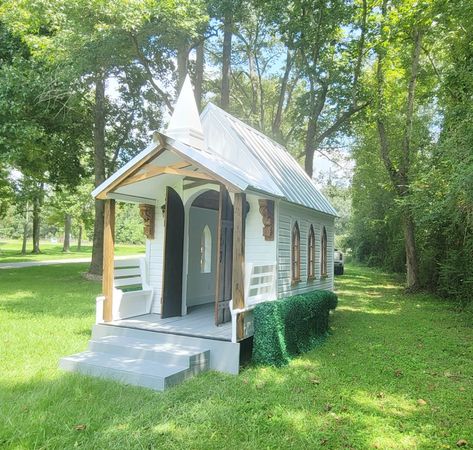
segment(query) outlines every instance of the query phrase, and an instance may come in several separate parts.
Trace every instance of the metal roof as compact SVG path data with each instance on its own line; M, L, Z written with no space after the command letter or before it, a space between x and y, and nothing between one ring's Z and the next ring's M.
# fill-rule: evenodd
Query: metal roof
M311 179L288 151L282 146L263 134L242 122L213 104L209 103L201 115L201 119L208 148L213 153L218 154L235 168L237 167L243 170L246 176L249 187L283 198L291 202L334 216L338 214L329 202L317 188Z

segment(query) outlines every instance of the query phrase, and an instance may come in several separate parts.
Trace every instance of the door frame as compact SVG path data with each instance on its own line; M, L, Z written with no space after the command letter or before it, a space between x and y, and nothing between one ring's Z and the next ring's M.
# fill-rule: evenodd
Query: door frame
M232 321L231 311L228 306L228 312L223 311L223 320L220 320L219 315L219 303L226 302L230 302L232 297L233 255L233 241L234 219L234 206L230 194L225 186L221 185L220 190L217 230L217 261L216 274L214 312L215 325L218 325ZM220 262L222 241L222 230L223 212L223 202L228 199L231 210L232 231L231 234L232 238L230 243L228 244L227 251L230 250L230 257L225 260L230 263L231 267L230 279L225 281L225 275L227 272L225 269L225 261ZM227 300L220 300L220 292L222 288L222 281L229 284L227 287L223 286L223 297L227 288L230 290L230 298ZM223 274L222 273L222 268L224 269Z
M182 306L182 311L181 315L187 315L187 291L189 268L189 238L190 216L190 210L196 198L208 191L212 191L219 192L216 188L215 184L211 185L207 184L202 186L201 188L195 191L185 200L184 207L185 216L184 233L184 250L183 273ZM218 233L218 222L219 210L217 210L217 235ZM215 244L218 238L216 235L215 240Z

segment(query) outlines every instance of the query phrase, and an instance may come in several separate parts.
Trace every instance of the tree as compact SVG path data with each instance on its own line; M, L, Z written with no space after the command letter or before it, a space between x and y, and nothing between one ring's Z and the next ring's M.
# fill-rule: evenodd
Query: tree
M418 290L420 286L417 251L415 233L415 224L412 210L408 200L410 193L410 187L413 158L412 138L416 90L420 67L420 62L425 26L420 20L421 16L419 12L414 16L413 27L409 26L407 37L411 43L410 55L407 59L406 101L403 109L402 142L397 167L394 162L392 145L389 140L387 127L385 86L386 80L386 34L389 0L383 0L381 11L382 18L380 36L380 42L376 47L377 62L376 67L376 121L379 138L380 151L381 157L394 189L399 198L405 201L402 214L406 257L407 279L407 288L412 291Z
M56 65L34 59L24 44L0 22L3 38L0 52L5 56L0 71L0 163L18 171L29 180L27 184L32 189L30 197L33 208L33 253L39 253L39 232L45 184L57 185L61 184L70 185L78 182L83 173L79 158L82 148L84 133L80 125L83 117L81 108L77 105L77 98L69 93L63 80L58 74Z
M304 166L307 173L312 177L314 154L323 141L333 139L342 132L346 132L351 119L369 103L364 96L360 85L363 63L366 59L368 42L368 17L370 5L367 0L350 3L343 0L332 1L320 0L298 0L292 3L290 8L286 8L286 2L274 0L270 2L261 2L261 7L269 21L277 30L283 41L291 52L286 60L286 70L281 82L281 91L284 96L290 71L294 63L305 84L306 93L300 100L298 121L306 123L303 141ZM280 119L278 118L273 126L277 130Z
M25 39L32 47L36 58L50 60L60 60L74 90L88 108L91 127L83 127L94 137L89 146L93 149L91 160L96 185L102 183L109 174L140 149L152 129L158 128L164 105L171 107L169 96L161 89L156 80L162 80L165 84L174 67L172 59L178 47L179 37L184 35L202 20L201 3L184 0L169 0L161 2L115 2L104 5L100 2L54 0L49 6L47 18L43 14L40 1L34 1L20 5L25 14L18 14L18 5L14 2L6 2L5 14L12 29L20 30ZM102 274L103 201L96 199L93 255L89 272ZM106 92L111 83L116 87L112 92ZM37 30L47 30L40 37Z

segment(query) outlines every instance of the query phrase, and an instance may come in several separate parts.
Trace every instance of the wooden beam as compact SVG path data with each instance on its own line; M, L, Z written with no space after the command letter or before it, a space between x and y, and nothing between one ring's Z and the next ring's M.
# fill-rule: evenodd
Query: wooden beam
M134 174L145 164L159 156L164 150L164 143L161 139L156 148L152 151L143 159L139 161L128 170L111 183L106 189L96 196L99 199L106 199L108 193L115 189L125 179L129 176Z
M127 194L118 193L114 192L115 193L108 193L107 195L107 199L112 199L130 203L141 203L151 205L156 205L156 199L131 195Z
M186 181L193 181L191 182L183 185L183 189L185 190L190 189L208 184L215 184L220 185L220 182L212 180L213 181L207 180L198 180L194 181L193 177L187 177L183 180Z
M205 180L212 181L215 180L208 175L204 173L190 170L182 169L175 169L170 167L166 167L165 173L169 174L173 174L182 176L195 178Z
M245 272L245 245L246 193L236 193L234 197L234 218L233 241L233 266L232 289L232 298L233 308L242 310L245 306L245 294L244 290ZM243 339L244 335L243 325L244 325L243 317L241 318L237 317L237 340Z
M122 181L118 187L122 187L139 182L139 181L143 181L150 178L161 175L165 173L164 171L165 167L161 167L157 166L158 167L151 167L141 172L129 177Z
M111 199L105 200L104 223L103 256L102 292L105 299L103 306L103 318L106 323L113 319L112 315L113 307L113 291L114 269L114 242L115 220L115 200Z
M159 176L164 174L168 174L182 176L191 176L194 178L206 180L214 180L207 175L199 172L184 169L192 165L185 162L181 162L175 164L163 167L163 166L150 167L141 172L129 177L122 182L119 186L120 187L146 180L153 177Z

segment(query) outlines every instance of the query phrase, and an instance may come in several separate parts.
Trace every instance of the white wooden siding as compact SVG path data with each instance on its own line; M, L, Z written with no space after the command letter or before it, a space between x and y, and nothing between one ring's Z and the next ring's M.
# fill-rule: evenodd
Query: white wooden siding
M161 210L161 205L164 204L165 199L163 194L161 194L158 199L156 205L155 228L155 239L151 240L147 240L146 254L149 270L149 283L153 290L153 298L151 312L154 313L160 314L161 310L162 280L163 264L164 242L164 221L163 214Z
M245 262L255 265L271 265L277 263L276 248L277 230L275 230L275 237L273 241L266 241L263 235L263 226L262 217L259 211L259 206L258 199L268 197L263 197L251 194L247 194L246 198L250 205L250 209L246 219L245 236ZM277 222L277 212L275 207L275 222Z
M286 202L280 201L278 205L278 236L278 296L281 298L306 292L316 289L333 290L333 260L334 238L334 218L315 211ZM292 228L296 220L300 230L300 248L301 270L300 281L293 286L291 276L291 244ZM315 239L315 279L308 281L308 237L311 223L314 227ZM327 278L321 278L321 234L324 225L326 227L327 237Z

